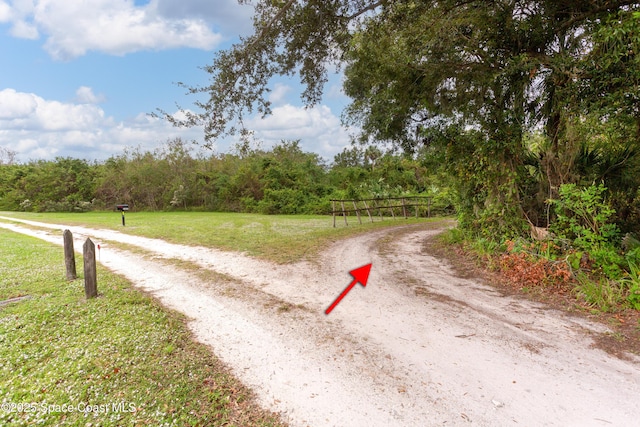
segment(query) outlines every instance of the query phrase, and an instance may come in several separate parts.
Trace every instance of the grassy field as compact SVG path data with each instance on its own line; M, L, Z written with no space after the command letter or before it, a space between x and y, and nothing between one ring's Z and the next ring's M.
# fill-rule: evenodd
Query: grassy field
M221 248L227 250L242 251L255 256L281 263L291 262L315 256L321 248L338 239L383 227L403 225L426 221L423 219L376 219L374 223L364 219L361 226L355 217L349 217L349 226L345 226L342 218L337 219L338 226L333 229L331 216L274 216L254 214L195 212L130 212L126 214L126 226L122 227L120 212L63 213L39 213L5 212L0 215L37 221L122 230L135 235L162 239L175 243Z
M99 298L85 301L82 279L71 282L65 280L62 248L0 229L0 301L22 296L29 298L0 307L0 426L57 425L62 426L283 426L275 415L260 410L253 402L250 394L204 346L194 342L181 316L163 308L151 298L135 290L123 279L99 268ZM100 226L101 215L86 215L80 222ZM80 256L78 272L83 272Z

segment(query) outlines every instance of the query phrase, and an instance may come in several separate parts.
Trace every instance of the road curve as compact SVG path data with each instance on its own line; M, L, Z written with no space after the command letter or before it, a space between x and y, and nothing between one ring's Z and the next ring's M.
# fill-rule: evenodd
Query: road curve
M231 366L237 376L253 389L264 406L281 413L292 426L503 426L522 425L571 426L633 426L640 418L640 359L630 355L628 360L618 359L592 347L590 335L606 332L604 326L568 316L522 299L502 295L481 282L458 277L445 263L422 252L424 240L438 231L423 225L377 231L333 244L314 262L280 266L238 254L138 237L115 231L39 223L0 217L0 226L62 245L62 229L70 229L77 240L76 249L87 236L102 246L100 261L108 268L127 277L135 286L150 292L165 305L186 314L197 339L211 346L213 352ZM370 262L374 264L366 288L357 285L328 316L323 312L351 281L348 271ZM127 251L113 241L141 247L147 252ZM42 229L29 229L14 224L19 221Z

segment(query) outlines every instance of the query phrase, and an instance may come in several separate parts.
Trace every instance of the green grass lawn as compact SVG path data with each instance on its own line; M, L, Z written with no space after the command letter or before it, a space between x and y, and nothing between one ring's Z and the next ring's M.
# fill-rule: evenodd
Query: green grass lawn
M99 297L88 301L84 297L83 280L65 281L63 248L0 229L0 300L27 295L31 298L0 307L0 426L54 425L59 426L283 426L274 415L259 409L252 401L251 395L204 346L194 342L182 316L163 308L154 300L132 288L127 281L99 267L98 274ZM90 214L72 217L79 223L101 226L114 215ZM148 221L160 221L164 216L144 214L138 218ZM131 216L133 231L137 220L137 214ZM82 259L78 257L78 272L82 273ZM62 217L50 216L51 221L60 221Z
M356 217L348 217L349 226L344 226L344 218L337 218L337 227L333 228L332 218L328 216L288 216L230 213L194 212L126 212L126 227L121 226L121 216L119 212L63 213L39 213L5 212L0 215L46 222L121 230L131 234L162 239L176 243L214 247L227 250L242 251L255 256L281 263L291 262L313 257L326 245L338 239L383 227L403 225L424 222L424 218L395 219L387 218L383 220L376 218L374 223L369 222L368 218L363 218L363 225L359 224Z

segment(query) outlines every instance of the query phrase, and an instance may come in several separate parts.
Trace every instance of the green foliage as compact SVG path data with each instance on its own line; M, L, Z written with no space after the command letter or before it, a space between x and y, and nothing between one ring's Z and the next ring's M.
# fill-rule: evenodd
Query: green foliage
M129 283L106 270L99 270L99 298L85 300L81 281L67 282L60 267L61 249L35 239L0 229L0 300L27 295L32 297L3 307L0 312L0 402L21 405L35 405L26 410L0 410L0 425L17 427L37 425L58 426L85 426L90 424L111 427L127 425L216 425L276 426L281 424L273 415L259 410L249 400L251 395L211 353L206 346L195 343L181 316L165 309L154 299L133 289ZM63 405L77 410L71 411L54 410ZM101 409L90 411L94 405L104 405Z
M635 309L640 311L640 268L638 263L629 260L628 267L628 275L621 282L628 287L628 292L627 301L631 308Z
M584 70L586 78L577 82L580 97L585 108L597 112L601 116L613 115L622 116L636 116L640 102L637 90L640 80L640 36L637 30L640 20L640 12L635 8L624 8L609 14L603 21L601 25L594 26L592 34L594 46L590 53L583 58L581 66Z
M309 213L303 211L304 208L307 202L307 196L302 190L287 188L282 189L266 189L265 192L264 197L257 205L257 209L260 213L267 214L294 214Z
M640 67L639 4L622 1L461 1L293 1L240 1L253 5L255 33L216 55L212 65L205 68L212 76L206 87L187 87L192 94L207 96L207 103L195 102L200 111L184 110L186 119L181 121L166 112L164 117L179 125L204 125L206 141L243 129L243 116L252 112L270 113L269 86L273 76L299 74L305 88L302 97L309 106L320 100L330 64L341 63L345 72L344 92L353 99L344 114L344 121L363 130L358 139L364 147L348 149L337 155L329 193L355 197L364 194L408 191L396 166L379 176L376 171L385 167L379 146L391 146L411 156L425 149L441 163L436 173L446 172L457 197L461 226L484 238L499 240L525 235L528 225L547 227L553 217L544 201L558 198L561 185L571 183L605 182L615 211L613 221L626 233L640 226L640 166L638 126ZM606 230L573 229L568 223L561 226L577 237L579 245L591 246L601 237L608 239ZM216 206L251 196L257 202L243 204L255 210L266 193L254 191L241 194L225 193L223 199L211 198ZM419 192L430 186L418 176ZM387 188L376 188L382 177ZM263 210L277 210L276 206L263 206ZM259 168L252 181L260 180Z
M0 165L0 209L11 210L22 210L42 212L47 211L85 211L91 208L91 204L95 190L98 173L97 167L84 160L59 157L52 161L33 161L27 164L18 164Z
M350 156L338 155L334 164L329 168L317 154L305 152L301 149L299 141L282 141L268 151L245 145L238 148L238 153L193 157L191 147L179 139L174 139L152 151L128 150L101 163L91 164L70 159L57 159L53 162L40 161L23 165L0 165L0 209L42 212L82 212L94 209L112 209L117 203L128 203L133 210L186 210L190 209L277 214L325 214L331 211L330 198L364 198L422 194L429 182L438 182L438 187L439 203L451 212L451 202L445 185L416 158L373 150L344 150Z
M640 247L636 247L634 248L629 250L625 253L625 257L626 261L628 264L636 266L636 265L640 265Z
M492 140L488 140L481 132L462 131L455 127L450 127L437 134L432 131L433 144L445 144L445 169L453 178L452 187L455 191L457 208L460 226L478 237L499 241L520 236L525 233L526 225L521 215L520 194L520 180L517 169L505 156L505 147Z
M439 237L442 241L446 243L451 245L456 244L460 244L467 241L468 237L464 229L457 227L448 230L442 233Z
M606 277L612 279L619 279L623 272L624 259L619 253L614 244L619 233L616 225L609 221L615 212L604 200L603 195L606 189L602 184L581 188L573 184L564 184L559 191L560 199L552 201L556 214L556 220L550 227L557 240L586 253L593 261L595 266ZM573 265L577 262L574 258Z
M587 277L583 272L577 275L579 285L575 288L579 298L583 299L590 306L600 311L605 312L617 311L623 306L626 301L625 293L625 289L619 282L608 280L604 278L597 280Z
M610 218L616 212L603 200L603 194L607 189L601 184L581 188L573 184L566 184L561 186L559 191L560 199L551 201L555 207L557 218L551 229L560 239L569 239L575 247L589 251L600 248L604 245L612 242L619 235L615 224L610 223Z

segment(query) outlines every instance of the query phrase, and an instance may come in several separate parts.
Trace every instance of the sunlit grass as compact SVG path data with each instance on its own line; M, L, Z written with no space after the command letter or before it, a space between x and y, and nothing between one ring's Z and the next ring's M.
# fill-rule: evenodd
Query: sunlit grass
M98 269L98 298L85 300L82 278L72 282L66 281L62 248L0 229L0 301L28 294L31 298L0 307L0 426L23 426L39 425L72 426L98 425L103 426L143 425L164 426L176 425L211 426L219 425L252 426L281 426L276 417L259 409L250 399L250 394L204 346L194 342L180 315L164 309L151 298L133 289L128 282L102 268ZM78 273L82 272L82 257L78 257Z
M120 212L63 213L27 213L7 212L0 215L45 222L115 229L142 236L162 239L176 243L204 246L242 252L281 263L291 262L315 256L327 244L342 238L389 226L398 226L426 222L424 218L395 219L387 218L383 220L376 218L373 224L363 217L363 224L359 224L356 217L348 217L349 226L344 226L344 218L338 218L338 225L334 228L331 216L288 216L230 213L192 212L130 212L126 214L126 226L122 227Z

